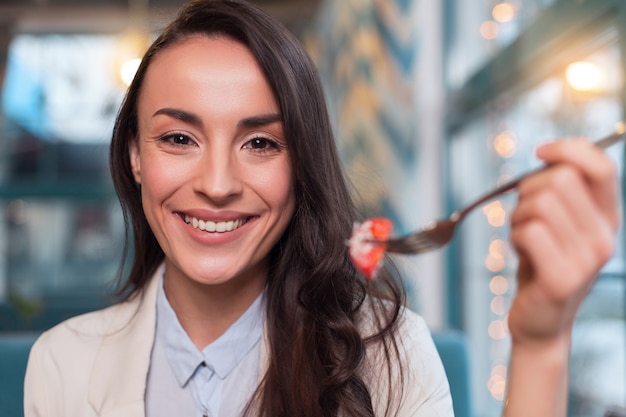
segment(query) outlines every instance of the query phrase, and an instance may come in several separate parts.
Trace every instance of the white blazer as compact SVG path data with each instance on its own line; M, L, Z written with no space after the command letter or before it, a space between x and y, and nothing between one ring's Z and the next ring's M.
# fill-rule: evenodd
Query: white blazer
M164 270L161 266L142 294L129 301L67 320L41 335L31 349L25 378L24 417L145 417L144 397L156 324L156 299L158 278ZM399 410L398 417L453 417L449 387L442 364L423 318L405 309L400 330L404 336L402 350L405 360L403 371L405 376L404 394ZM366 369L372 370L366 380L369 385L377 415L383 415L388 393L394 396L400 391L391 385L377 359L378 349L368 347ZM263 339L259 376L264 374L267 363L267 340Z

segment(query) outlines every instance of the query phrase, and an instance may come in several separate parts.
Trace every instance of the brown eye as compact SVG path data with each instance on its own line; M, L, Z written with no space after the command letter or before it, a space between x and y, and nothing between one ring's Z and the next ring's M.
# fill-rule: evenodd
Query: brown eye
M189 143L189 139L186 137L182 135L177 135L172 138L173 142L177 144L187 144Z
M278 150L282 147L278 143L272 140L266 138L260 137L256 137L248 141L243 147L254 150Z
M260 138L256 138L251 141L250 140L251 146L252 148L257 149L264 149L268 147L269 145L268 141L266 139Z
M168 142L174 145L180 145L184 146L187 145L191 145L194 143L192 139L186 135L178 133L173 133L175 134L170 134L162 136L160 139L161 141Z

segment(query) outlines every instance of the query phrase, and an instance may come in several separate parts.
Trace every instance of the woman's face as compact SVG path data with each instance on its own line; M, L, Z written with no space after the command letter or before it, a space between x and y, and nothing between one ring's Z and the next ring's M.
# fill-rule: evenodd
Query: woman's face
M197 36L164 49L154 59L147 71L138 101L139 140L130 142L131 163L136 181L141 184L142 201L146 217L165 255L167 274L178 274L203 284L222 284L228 282L264 282L267 274L269 252L284 232L293 214L295 202L292 184L292 173L280 111L269 85L252 55L245 46L227 38L212 38Z

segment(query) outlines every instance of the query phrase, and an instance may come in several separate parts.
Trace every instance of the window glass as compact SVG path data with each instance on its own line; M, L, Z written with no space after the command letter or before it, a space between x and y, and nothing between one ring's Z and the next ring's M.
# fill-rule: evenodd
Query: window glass
M538 144L555 139L582 135L597 139L612 132L623 118L623 85L618 44L613 42L577 60L523 93L511 94L493 100L481 115L455 133L450 143L450 166L452 205L461 207L492 187L541 164L534 157L534 149ZM470 338L474 376L473 387L479 415L500 415L504 393L510 343L506 327L506 313L515 290L516 256L508 242L509 232L507 219L515 203L515 193L510 193L487 204L469 216L463 224L458 239L461 254L457 270L461 272L464 329ZM619 236L616 254L604 269L580 313L574 329L570 385L570 416L602 416L609 406L624 406L626 402L626 375L622 371L626 354L626 338L623 236ZM607 150L623 177L624 144L618 144Z
M118 38L112 35L18 35L12 41L9 50L4 87L2 91L2 110L6 117L25 130L43 140L79 143L100 143L109 139L113 121L124 91L123 86L117 82L117 54Z
M450 0L450 6L448 10L446 26L446 36L448 36L447 69L448 82L451 87L458 87L463 83L495 53L515 40L520 33L538 16L540 12L555 2L555 0Z
M37 299L81 292L99 292L115 278L121 253L121 238L123 234L123 220L116 201L77 201L58 199L21 199L15 198L0 206L3 215L3 242L5 256L3 260L4 290L5 298L30 298Z
M42 330L69 316L99 307L106 302L121 259L124 232L122 216L109 179L108 160L108 145L115 116L126 87L117 80L119 39L112 35L20 35L15 36L10 45L1 98L0 133L3 139L0 145L0 331L27 329Z

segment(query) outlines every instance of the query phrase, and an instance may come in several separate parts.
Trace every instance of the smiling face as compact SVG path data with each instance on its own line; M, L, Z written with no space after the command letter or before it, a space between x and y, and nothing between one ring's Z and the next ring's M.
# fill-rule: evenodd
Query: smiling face
M244 45L228 38L196 36L166 48L155 57L147 71L137 105L138 139L130 143L130 155L134 178L141 186L143 209L152 230L165 254L166 262L166 277L189 279L196 283L215 285L229 283L262 286L267 276L269 252L282 235L292 217L295 201L292 184L292 173L280 111L271 89L253 56Z

